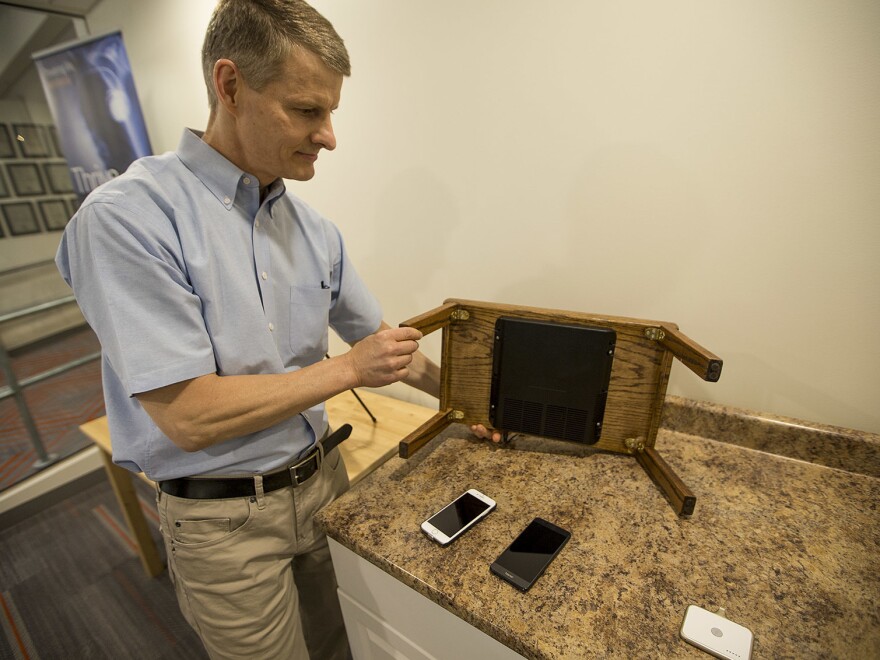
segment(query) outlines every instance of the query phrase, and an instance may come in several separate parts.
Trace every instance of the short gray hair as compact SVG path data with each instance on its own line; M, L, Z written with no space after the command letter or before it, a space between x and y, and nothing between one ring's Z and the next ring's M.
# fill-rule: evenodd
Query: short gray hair
M207 28L202 51L202 64L211 112L217 107L217 98L213 83L213 68L219 58L234 61L249 87L260 91L280 74L280 69L295 47L302 47L317 55L328 68L344 76L350 76L351 67L347 49L330 22L303 0L220 0Z

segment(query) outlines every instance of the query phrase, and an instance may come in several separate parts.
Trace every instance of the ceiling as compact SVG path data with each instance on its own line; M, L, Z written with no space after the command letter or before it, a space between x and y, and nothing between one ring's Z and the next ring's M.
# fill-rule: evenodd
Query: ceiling
M101 0L5 0L0 2L0 6L8 5L35 9L52 12L57 12L82 16L88 13Z
M12 2L0 2L0 98L5 97L10 89L20 80L33 71L32 54L62 42L76 38L77 33L73 25L74 16L70 13L59 14L58 11L82 13L94 6L100 0L24 0Z

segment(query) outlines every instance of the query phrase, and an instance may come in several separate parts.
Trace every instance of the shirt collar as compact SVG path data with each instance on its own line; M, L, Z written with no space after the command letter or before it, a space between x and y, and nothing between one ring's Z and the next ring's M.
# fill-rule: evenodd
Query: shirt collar
M257 177L242 170L208 144L202 140L203 132L187 128L183 132L178 148L177 154L181 161L212 193L228 210L232 208L240 185L245 188L252 188L259 185ZM270 184L267 198L270 199L280 195L284 188L283 182L279 179ZM249 183L244 183L245 179L250 179Z

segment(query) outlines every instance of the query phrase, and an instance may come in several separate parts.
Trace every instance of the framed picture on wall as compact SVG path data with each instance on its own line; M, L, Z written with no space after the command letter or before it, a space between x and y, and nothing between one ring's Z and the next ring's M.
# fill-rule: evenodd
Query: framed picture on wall
M9 127L5 124L0 123L0 158L15 158L16 153L12 137L9 131Z
M65 228L70 217L68 207L63 199L41 200L39 205L45 227L50 231L59 231Z
M37 165L33 163L12 163L7 165L7 171L11 180L13 189L17 196L25 196L45 194L46 191L41 178L39 169Z
M33 205L29 202L17 202L2 204L2 212L11 236L17 236L36 233L41 231Z
M45 157L51 155L51 149L46 132L44 127L36 124L14 124L13 127L20 148L24 157Z
M75 192L74 191L69 169L66 163L44 163L42 167L50 192L57 194L63 194Z
M0 169L0 199L5 198L10 196L10 194L5 175L1 166Z
M62 150L60 146L60 141L58 135L57 128L53 125L49 125L47 129L52 147L54 152L56 156L63 157L64 155Z

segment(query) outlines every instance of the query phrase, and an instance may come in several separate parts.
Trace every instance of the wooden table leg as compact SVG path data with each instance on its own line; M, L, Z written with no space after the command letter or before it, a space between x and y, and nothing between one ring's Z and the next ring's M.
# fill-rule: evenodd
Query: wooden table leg
M159 575L165 568L141 508L134 486L131 473L113 463L110 455L102 449L101 454L108 478L112 486L130 531L137 547L137 553L147 574L152 577Z

